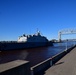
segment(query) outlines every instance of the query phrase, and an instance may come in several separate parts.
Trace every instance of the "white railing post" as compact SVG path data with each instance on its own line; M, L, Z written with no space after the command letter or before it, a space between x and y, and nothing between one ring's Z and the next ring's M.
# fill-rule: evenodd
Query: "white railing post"
M75 41L73 41L74 43L74 47L75 45Z
M65 51L67 51L67 40L66 43L66 47Z
M33 70L33 68L31 68L31 75L34 75Z
M50 65L51 67L53 65L52 60L51 58Z

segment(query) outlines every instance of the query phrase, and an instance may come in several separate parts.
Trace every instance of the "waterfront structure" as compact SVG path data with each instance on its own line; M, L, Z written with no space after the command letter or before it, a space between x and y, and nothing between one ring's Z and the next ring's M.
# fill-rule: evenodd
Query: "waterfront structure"
M58 32L58 41L61 42L62 40L61 39L61 35L72 34L76 34L76 29L65 29Z

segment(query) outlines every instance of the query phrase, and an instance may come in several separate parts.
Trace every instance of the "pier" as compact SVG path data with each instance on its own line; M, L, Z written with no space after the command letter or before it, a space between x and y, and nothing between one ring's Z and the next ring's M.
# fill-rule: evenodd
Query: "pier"
M76 73L75 71L76 67L76 46L74 46L66 50L59 53L51 58L48 59L44 61L39 63L36 65L32 67L31 68L28 62L29 61L20 60L12 61L8 63L2 64L0 65L0 69L1 75L8 75L6 74L10 75L12 72L12 75L16 75L14 74L17 73L17 75L22 75L20 74L25 75L25 74L28 75L67 75L65 74L70 75L75 75ZM25 65L27 66L24 66Z
M18 75L22 73L23 75L27 74L28 75L50 75L48 74L57 75L66 75L67 74L72 75L73 72L74 73L75 73L75 67L76 69L75 65L76 61L75 59L76 55L76 46L74 43L73 45L69 47L67 45L64 50L63 50L51 57L50 57L43 61L38 63L37 61L38 64L37 64L33 66L32 67L30 61L28 62L30 63L28 66L26 62L26 59L22 59L18 60L22 62L20 63L19 64L19 65L15 63L12 63L15 65L13 69L13 65L10 63L15 62L19 61L17 60L13 60L9 62L5 63L1 63L0 65L0 69L2 70L0 70L2 75L5 75L3 74L8 75L6 74L10 75L12 71L12 75L16 74L15 73L14 71L18 72L18 73ZM30 68L28 70L26 67L22 68L21 68L24 64L25 65ZM22 71L23 72L19 72L17 71L21 69ZM27 54L26 50L24 54L22 53L23 55ZM42 53L41 51L42 51L42 49L40 50L40 48L39 47L38 51L41 50L40 51ZM12 55L10 54L12 53L8 53L8 56ZM62 48L63 46L60 47L60 45L58 49L59 51L59 48ZM0 55L4 56L5 54L4 53ZM46 51L51 51L52 50L48 50L48 48ZM72 72L71 74L69 74L69 71ZM17 53L16 51L16 54L17 55L20 55L18 54ZM56 49L57 51L57 47L58 47L57 45ZM43 48L43 52L46 50L44 50ZM33 62L36 60L34 59L33 58L34 61ZM6 67L6 70L4 70L5 68ZM29 52L31 51L29 50L28 50ZM6 55L7 53L5 51ZM26 69L26 72L24 70ZM29 73L26 73L27 71ZM1 67L4 66L3 68ZM54 51L53 49L52 51ZM21 51L23 52L25 51ZM18 56L14 56L16 57ZM5 66L6 64L7 66ZM74 75L76 74L74 74L73 74Z
M47 70L46 70L44 75L76 75L76 48L74 48L71 52L66 55L60 60Z

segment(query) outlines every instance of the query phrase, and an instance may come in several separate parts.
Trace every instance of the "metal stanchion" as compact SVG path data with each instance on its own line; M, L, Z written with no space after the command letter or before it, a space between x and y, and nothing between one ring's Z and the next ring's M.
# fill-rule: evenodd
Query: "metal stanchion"
M34 75L33 68L31 68L31 75Z
M67 42L66 40L66 44L65 48L66 46L65 51L67 51L68 47L67 49L68 44L67 46Z
M53 65L52 60L51 58L50 65L51 67Z

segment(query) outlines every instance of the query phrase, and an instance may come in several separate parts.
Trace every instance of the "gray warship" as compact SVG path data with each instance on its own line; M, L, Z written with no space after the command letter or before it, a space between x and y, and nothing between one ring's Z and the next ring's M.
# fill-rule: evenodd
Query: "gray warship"
M19 49L32 48L46 46L50 46L48 45L52 46L53 45L51 41L50 43L46 37L41 35L40 31L37 31L35 34L31 35L27 35L23 34L22 36L19 36L17 41L1 41L0 44L0 50L14 50Z

